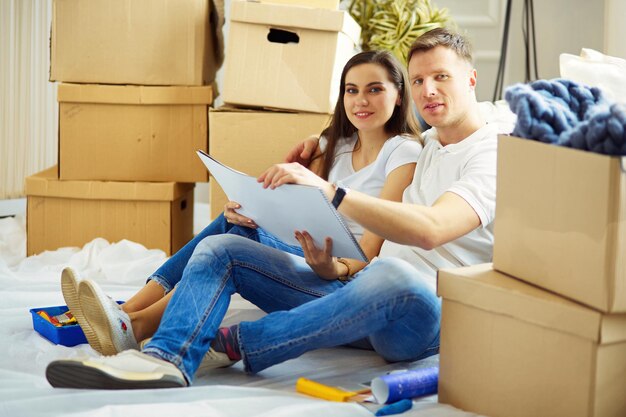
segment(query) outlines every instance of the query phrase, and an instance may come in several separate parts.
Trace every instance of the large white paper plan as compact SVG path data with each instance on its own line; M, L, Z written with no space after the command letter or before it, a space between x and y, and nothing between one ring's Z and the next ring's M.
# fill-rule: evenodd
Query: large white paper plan
M294 184L286 184L274 189L264 188L255 178L237 171L221 163L199 149L198 154L212 176L219 184L229 199L240 204L241 208L237 212L255 221L257 225L288 244L299 245L294 235L294 231L307 231L312 237L317 247L323 248L326 236L333 240L333 256L362 260L367 261L365 254L337 211L328 200L320 188Z

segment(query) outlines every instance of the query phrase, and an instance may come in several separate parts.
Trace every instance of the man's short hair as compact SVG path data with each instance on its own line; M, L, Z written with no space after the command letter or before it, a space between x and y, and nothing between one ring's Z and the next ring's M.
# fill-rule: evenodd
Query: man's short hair
M426 52L438 46L443 46L452 50L461 58L473 65L473 57L472 46L469 40L459 33L446 28L437 28L426 32L415 40L408 53L407 62L409 62L413 54L417 52Z

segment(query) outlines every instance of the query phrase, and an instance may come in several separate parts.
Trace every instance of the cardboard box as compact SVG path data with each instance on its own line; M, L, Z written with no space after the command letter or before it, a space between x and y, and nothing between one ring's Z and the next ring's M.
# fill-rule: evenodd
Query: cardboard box
M493 417L617 417L626 415L626 314L604 314L495 271L489 263L477 266L439 271L438 282L438 294L443 297L440 358L439 401L472 412Z
M326 9L337 10L339 7L340 0L257 0L261 3L268 3L288 5L295 6L302 6L316 8L322 8Z
M64 180L162 181L183 182L207 182L208 173L194 151L208 149L208 126L207 109L214 99L212 86L180 87L89 85L72 84L58 84L59 115L59 177Z
M499 140L497 186L497 218L495 229L494 268L605 312L626 312L626 158L613 157L535 142L530 140L501 136Z
M61 181L56 178L57 167L53 167L27 178L25 188L27 199L27 256L68 246L82 246L99 236L113 242L125 239L140 243L150 249L161 249L169 255L173 254L193 237L193 184L179 183L113 182L95 181Z
M237 170L253 176L259 175L273 164L282 162L287 153L296 144L313 134L320 134L330 121L331 115L327 114L303 113L292 113L224 108L211 109L209 113L210 133L210 154L219 161ZM210 181L210 195L211 219L222 213L224 204L228 201L220 186L214 181Z
M54 0L52 12L50 81L117 84L160 85L199 85L208 84L214 80L217 69L215 48L217 44L210 24L212 11L208 0Z
M354 53L354 47L359 43L360 28L346 11L315 9L305 7L233 1L231 6L230 27L225 67L223 101L230 104L326 113L331 113L337 100L340 77L343 66Z

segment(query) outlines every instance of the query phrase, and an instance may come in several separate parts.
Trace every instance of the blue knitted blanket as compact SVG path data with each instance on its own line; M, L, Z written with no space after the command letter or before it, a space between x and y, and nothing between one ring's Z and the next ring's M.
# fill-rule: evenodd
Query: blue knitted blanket
M588 87L563 78L552 80L540 80L527 84L515 84L505 90L505 97L511 109L517 116L517 122L512 133L517 136L554 144L610 155L626 155L626 106L609 102L596 87Z

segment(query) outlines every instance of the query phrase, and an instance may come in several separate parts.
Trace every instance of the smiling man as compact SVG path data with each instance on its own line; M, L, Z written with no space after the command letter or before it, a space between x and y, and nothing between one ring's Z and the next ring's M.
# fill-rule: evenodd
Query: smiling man
M213 367L224 366L241 359L247 372L255 373L314 349L354 343L374 350L387 361L414 361L437 353L439 346L440 302L434 289L438 268L470 265L491 261L493 240L492 227L495 215L496 132L481 117L475 95L476 71L472 68L471 49L464 37L444 29L436 29L418 38L409 54L409 74L413 99L421 115L433 128L424 133L425 146L418 159L413 180L404 192L402 203L383 200L329 183L297 163L277 164L258 178L265 186L274 188L288 182L318 186L340 212L385 239L379 258L352 276L349 267L344 281L332 284L342 286L329 293L309 291L304 302L296 301L297 307L275 310L255 322L242 322L233 334L227 351L229 361L205 356L204 362L213 361ZM218 240L207 241L206 262L197 268L210 268L215 279L182 280L155 335L177 347L185 358L196 352L195 365L209 348L208 333L213 325L204 313L210 285L222 291L228 281L237 284L242 276L256 280L270 280L278 286L301 279L322 280L308 265L304 258L279 251L239 236L225 235ZM147 350L140 354L126 351L110 357L56 361L48 365L47 376L54 386L102 388L163 388L189 385L196 368L186 370L180 357ZM298 233L305 255L330 254L329 246L316 249L308 233ZM178 305L195 305L199 311L184 320L170 320ZM180 327L193 327L192 351L180 336ZM307 156L297 150L293 156Z

